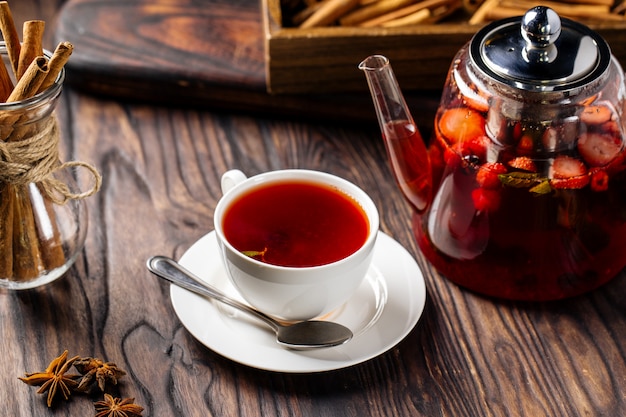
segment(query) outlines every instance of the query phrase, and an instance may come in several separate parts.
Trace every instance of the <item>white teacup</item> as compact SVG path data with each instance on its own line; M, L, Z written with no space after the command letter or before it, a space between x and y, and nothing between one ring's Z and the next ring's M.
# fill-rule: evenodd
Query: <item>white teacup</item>
M287 320L306 320L325 315L344 304L355 292L363 280L370 266L379 226L379 215L375 204L365 192L355 185L339 177L318 171L291 169L267 172L248 178L239 170L228 171L222 177L222 186L223 196L218 203L214 215L215 231L225 267L232 283L246 301L254 307L272 316ZM368 226L367 234L363 244L353 253L341 259L321 265L300 267L280 266L257 260L237 249L226 239L223 224L224 215L235 201L256 188L287 181L302 181L320 184L338 190L360 206L367 220Z

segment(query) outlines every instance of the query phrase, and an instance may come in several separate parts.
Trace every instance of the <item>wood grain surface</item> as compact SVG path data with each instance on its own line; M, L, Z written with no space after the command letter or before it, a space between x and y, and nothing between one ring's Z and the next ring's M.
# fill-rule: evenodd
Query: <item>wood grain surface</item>
M626 416L626 277L623 273L609 284L589 294L560 302L524 303L498 301L464 291L438 275L422 258L410 232L411 211L394 185L377 128L371 124L328 124L198 108L140 104L102 98L66 87L58 111L63 137L62 156L94 163L105 178L100 192L88 200L89 221L86 245L73 268L63 278L46 287L22 292L0 291L0 398L3 415L16 417L95 416L92 401L99 399L99 394L78 396L49 410L43 397L17 379L25 373L43 370L50 360L68 348L70 355L95 356L114 362L127 371L114 393L132 398L145 408L143 416L265 416L297 417L542 416ZM227 168L242 168L249 174L290 167L317 169L333 173L357 183L371 195L381 212L381 229L400 242L418 260L424 271L428 293L426 309L418 325L402 342L378 358L343 370L314 374L284 374L255 370L219 356L196 341L181 324L172 308L168 287L146 272L145 260L154 253L179 257L199 238L212 229L212 213L220 196L219 177ZM53 20L56 12L51 2L20 0L14 12L19 19L39 17Z
M67 84L92 94L143 102L194 106L222 110L226 109L290 117L338 121L366 121L374 118L368 93L339 94L287 94L275 95L266 93L265 56L260 6L258 0L72 0L60 11L55 34L57 41L68 40L76 47L68 68ZM412 92L407 98L416 112L416 119L426 125L431 120L439 100L439 92ZM355 74L358 73L356 58L353 65Z

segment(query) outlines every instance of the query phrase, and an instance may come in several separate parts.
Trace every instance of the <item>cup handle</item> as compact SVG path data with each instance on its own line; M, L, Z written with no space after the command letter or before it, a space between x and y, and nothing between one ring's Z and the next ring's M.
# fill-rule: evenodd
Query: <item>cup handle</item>
M247 179L246 175L240 170L234 169L235 170L230 170L224 173L221 178L221 186L222 194L226 194L230 190L240 183Z

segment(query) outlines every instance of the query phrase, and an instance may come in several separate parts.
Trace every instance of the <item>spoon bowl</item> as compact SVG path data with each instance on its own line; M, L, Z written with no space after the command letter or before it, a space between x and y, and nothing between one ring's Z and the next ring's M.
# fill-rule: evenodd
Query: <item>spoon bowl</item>
M206 283L172 259L164 256L153 256L147 262L147 269L158 277L187 290L202 296L214 299L255 317L262 321L274 330L277 343L284 347L297 350L313 349L337 346L346 343L352 338L353 334L351 330L340 324L328 321L316 320L301 321L293 324L284 324L270 316L249 306L231 298L214 287Z

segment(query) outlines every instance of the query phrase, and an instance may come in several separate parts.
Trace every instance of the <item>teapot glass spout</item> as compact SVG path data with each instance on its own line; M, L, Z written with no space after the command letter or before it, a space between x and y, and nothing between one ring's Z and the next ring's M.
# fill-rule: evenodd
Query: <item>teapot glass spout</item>
M372 55L361 62L358 67L364 71L369 86L391 167L398 185L403 194L417 212L423 212L430 203L432 195L432 179L429 159L426 147L408 108L388 59L381 55Z

